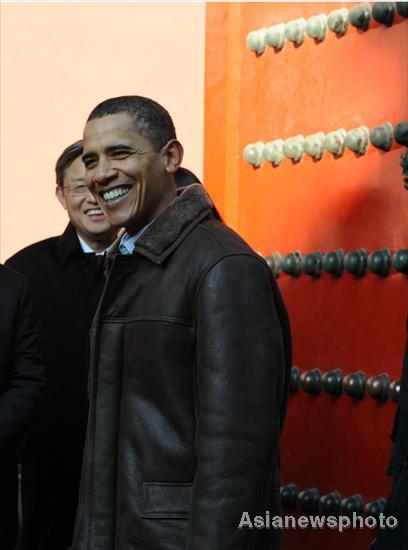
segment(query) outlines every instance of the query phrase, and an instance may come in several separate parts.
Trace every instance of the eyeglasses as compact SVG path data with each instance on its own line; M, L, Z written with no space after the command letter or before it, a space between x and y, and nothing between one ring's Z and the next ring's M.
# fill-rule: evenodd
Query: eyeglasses
M64 189L67 189L68 192L71 196L76 197L85 196L88 192L91 193L86 185L79 185L74 187L64 186Z

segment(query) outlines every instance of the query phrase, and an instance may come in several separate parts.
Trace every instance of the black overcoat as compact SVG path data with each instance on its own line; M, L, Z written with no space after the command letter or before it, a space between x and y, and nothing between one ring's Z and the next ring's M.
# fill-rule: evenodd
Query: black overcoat
M28 246L11 257L6 264L26 275L30 282L35 311L38 318L39 343L41 356L47 367L48 383L45 399L42 404L39 418L35 428L36 434L49 438L51 434L58 435L58 443L65 439L66 451L69 455L69 447L80 449L83 443L83 436L85 432L88 406L87 389L89 354L89 329L104 283L104 277L98 275L94 254L83 254L73 225L69 224L62 236L50 238Z
M4 550L12 550L16 544L17 526L17 462L16 449L27 428L42 396L45 385L45 369L39 359L37 348L37 337L33 317L31 300L29 294L27 278L13 270L0 265L0 547Z
M27 278L7 267L0 265L0 454L14 448L23 434L43 393L45 385L45 369L39 359L37 347L37 336L33 320L32 307Z
M22 549L65 550L71 541L78 494L82 456L88 412L87 388L89 364L89 329L104 283L103 271L98 270L94 254L83 254L74 226L69 224L62 236L49 238L26 247L10 258L6 263L28 276L31 286L35 310L38 318L39 345L41 357L47 367L48 381L46 392L31 429L21 449L24 528L22 540Z

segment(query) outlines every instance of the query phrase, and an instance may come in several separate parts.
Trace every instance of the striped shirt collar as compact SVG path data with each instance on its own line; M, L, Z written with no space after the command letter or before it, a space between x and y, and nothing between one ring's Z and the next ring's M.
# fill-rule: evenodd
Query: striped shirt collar
M126 231L122 236L119 245L119 250L122 255L129 255L133 254L136 245L136 241L140 238L145 231L154 220L152 220L134 235L129 235Z
M105 253L107 249L101 251L95 252L86 242L79 234L77 231L77 236L81 247L83 252L87 254L90 253L92 253L96 255L97 256L101 255L105 255Z

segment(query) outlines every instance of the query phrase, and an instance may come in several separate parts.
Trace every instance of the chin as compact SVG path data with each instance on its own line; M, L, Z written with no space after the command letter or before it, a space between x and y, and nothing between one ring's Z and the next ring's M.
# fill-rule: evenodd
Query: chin
M111 219L107 218L110 228L114 228L117 229L124 227L124 223L123 222L119 220Z
M111 218L107 216L107 220L111 226L116 227L114 228L128 227L131 223L128 217L126 216L115 216L111 217Z
M96 233L95 231L95 235L104 235L108 236L109 234L113 232L113 229L111 225L110 225L107 227L102 229L101 227Z

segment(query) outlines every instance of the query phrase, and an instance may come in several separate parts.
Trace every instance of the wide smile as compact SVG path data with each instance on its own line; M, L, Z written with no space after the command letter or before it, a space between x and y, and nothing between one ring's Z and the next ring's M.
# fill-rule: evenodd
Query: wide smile
M131 185L123 185L107 191L103 191L99 193L103 200L105 204L109 206L117 203L127 195L131 189Z
M85 213L92 221L97 222L103 221L106 219L104 214L101 208L100 207L96 207L96 208L89 209L85 211Z

